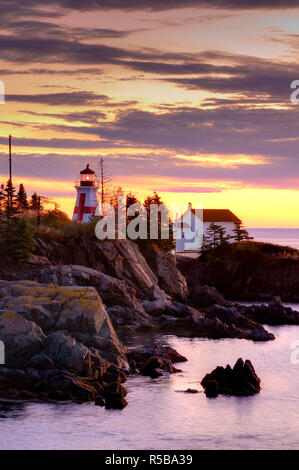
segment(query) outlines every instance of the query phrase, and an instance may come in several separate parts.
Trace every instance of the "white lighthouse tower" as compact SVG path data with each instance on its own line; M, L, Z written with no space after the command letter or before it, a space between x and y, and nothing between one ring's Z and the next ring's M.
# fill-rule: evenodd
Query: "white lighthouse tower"
M96 182L95 177L95 172L89 168L89 164L87 164L86 168L80 172L80 181L75 184L75 187L77 191L77 196L76 203L72 220L78 222L89 222L94 214L96 210L98 203L97 195L97 191L99 187Z

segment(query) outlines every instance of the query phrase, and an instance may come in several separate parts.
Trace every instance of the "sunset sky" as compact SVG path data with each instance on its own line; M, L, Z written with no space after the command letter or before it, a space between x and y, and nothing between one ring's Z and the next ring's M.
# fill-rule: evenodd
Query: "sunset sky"
M142 199L148 192L159 191L166 203L191 203L208 208L230 208L249 227L299 227L299 105L290 102L290 82L299 79L299 0L238 0L60 0L26 0L22 1L0 0L1 29L0 34L0 79L5 83L5 104L1 104L0 171L3 183L7 180L8 163L7 159L8 135L13 134L13 167L15 185L22 181L29 195L34 191L59 201L61 208L72 215L75 198L74 182L87 162L96 170L99 157L103 157L113 183L133 192Z

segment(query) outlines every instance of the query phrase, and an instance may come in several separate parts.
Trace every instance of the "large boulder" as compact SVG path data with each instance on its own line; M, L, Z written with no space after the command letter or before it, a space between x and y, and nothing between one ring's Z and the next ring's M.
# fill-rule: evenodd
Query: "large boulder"
M218 338L230 338L249 339L255 341L263 341L272 340L275 338L273 334L268 332L263 326L258 324L242 315L235 309L230 307L216 306L211 307L208 312L201 312L196 309L186 305L177 303L172 303L159 318L160 329L165 333L170 334L175 334L179 336Z
M56 369L65 369L80 376L93 377L97 378L105 373L107 369L107 363L99 354L95 349L93 352L83 344L79 343L73 338L64 334L60 331L49 334L47 340L45 353L52 361Z
M167 346L156 345L152 347L133 348L126 354L130 362L132 369L138 369L142 375L148 376L152 378L156 378L165 374L174 373L180 371L173 366L173 363L187 361L187 359L172 348Z
M144 311L142 313L140 310L132 309L118 305L114 305L116 306L106 307L106 308L112 323L117 332L120 334L132 332L135 330L141 330L146 331L155 328L153 321L150 315Z
M48 278L53 280L55 284L59 285L88 286L93 286L98 292L106 307L114 327L118 329L122 327L128 327L132 329L145 328L152 328L151 318L144 310L141 304L137 299L135 289L127 285L126 281L117 279L102 272L86 267L74 265L68 266L63 266L53 267L42 272L41 275L43 279Z
M167 346L156 345L151 347L142 347L132 348L128 351L127 356L130 361L134 361L136 367L143 368L145 364L150 358L154 357L158 357L164 359L166 359L172 363L182 362L186 362L187 358L178 353L173 347Z
M153 287L154 286L158 286L158 280L156 276L148 265L145 259L141 253L138 246L130 240L123 240L100 242L96 244L96 249L98 254L102 259L107 273L114 277L121 280L125 280L128 285L135 289L137 297L141 299L148 298Z
M96 289L107 308L111 309L111 317L113 325L118 329L125 326L131 329L148 328L152 328L151 318L144 310L141 304L136 297L136 292L134 288L129 286L125 280L121 280L97 270L83 266L77 265L66 265L52 266L43 259L39 259L34 262L35 270L30 262L30 269L20 272L19 276L26 279L30 279L39 283L53 284L59 286L90 286ZM53 321L53 301L48 306L44 303L42 308L45 322L44 327L51 328ZM151 299L155 295L165 295L157 285L153 285L150 291ZM37 261L41 262L39 267ZM50 324L46 324L49 319ZM22 299L19 303L24 302Z
M104 397L105 407L108 409L122 409L127 406L127 402L125 398L125 397L127 393L126 389L120 384L118 383L112 383L107 386L104 391Z
M51 266L37 272L34 281L46 283L51 283L62 286L90 286L95 287L104 303L108 306L119 305L142 311L142 307L136 298L136 293L134 289L128 286L126 282L115 278L97 270L83 266L77 265L63 265L61 266Z
M0 306L1 310L13 309L18 315L31 322L35 322L43 331L46 335L56 331L61 331L75 339L89 348L94 347L104 359L119 366L127 366L124 347L119 341L102 301L95 289L91 287L75 287L48 285L39 284L32 281L20 281L16 282L0 281Z
M188 289L186 281L184 277L178 269L177 269L174 256L170 253L167 253L163 251L152 248L143 249L143 254L148 264L157 277L159 287L162 289L174 299L183 302L187 302L188 294Z
M115 395L111 396L113 383L118 384L126 379L124 368L128 369L129 365L125 354L126 350L119 340L116 334L100 297L94 288L39 284L32 281L20 281L16 282L0 281L0 340L5 344L5 367L0 367L0 396L11 399L66 400L82 401L91 400L103 400L107 407L122 408L127 403L124 399L125 389L121 388L121 396ZM104 391L109 388L110 392Z
M103 392L103 387L99 381L83 377L79 377L69 371L56 369L48 370L35 370L29 367L25 370L13 369L2 367L0 370L0 397L20 399L32 399L57 401L62 400L70 400L82 402L94 400L97 395Z
M259 323L271 325L299 325L299 312L294 310L290 307L287 307L282 304L279 297L274 297L271 302L267 305L253 305L249 306L237 304L236 307L241 313L250 319Z
M240 357L232 369L229 364L225 367L218 367L208 374L202 379L201 384L205 390L206 395L209 397L215 397L219 394L240 396L254 395L260 391L260 378L258 377L250 360L243 361Z
M205 285L200 284L195 282L195 283L190 284L188 302L191 305L200 308L207 308L211 306L216 304L221 305L227 305L230 303L225 300L223 296L213 287Z
M141 305L146 313L152 316L159 316L172 304L172 300L170 296L163 291L153 287L149 294L149 299L141 301Z
M16 368L23 367L31 357L41 352L44 347L46 338L41 328L31 321L27 320L17 313L15 311L6 309L0 311L0 340L5 344L5 363L7 367Z

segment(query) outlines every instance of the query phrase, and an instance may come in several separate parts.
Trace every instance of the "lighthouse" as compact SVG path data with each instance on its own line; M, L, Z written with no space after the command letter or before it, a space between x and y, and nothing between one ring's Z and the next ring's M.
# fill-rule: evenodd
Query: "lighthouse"
M97 192L99 188L95 179L95 172L89 168L89 164L87 164L86 168L80 172L80 181L75 183L75 187L77 191L77 196L76 203L72 220L78 222L89 222L94 214L98 205Z

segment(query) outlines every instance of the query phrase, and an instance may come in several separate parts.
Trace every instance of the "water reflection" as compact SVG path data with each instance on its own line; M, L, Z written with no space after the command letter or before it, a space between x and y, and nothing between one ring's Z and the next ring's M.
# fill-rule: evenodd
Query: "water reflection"
M0 421L3 419L22 419L25 417L26 411L26 404L24 403L12 403L8 401L2 400L0 403Z
M132 376L126 384L129 406L123 410L106 410L91 403L78 404L42 404L34 403L15 406L4 412L5 418L0 417L0 449L7 449L154 449L295 449L299 447L299 366L294 366L290 360L290 344L299 337L299 326L267 327L276 335L276 340L262 343L233 339L214 340L179 338L173 336L155 337L156 342L169 345L188 358L188 362L177 365L183 372L154 380L147 377ZM238 357L249 358L262 380L262 390L260 394L250 397L230 397L220 396L212 400L207 399L200 385L202 377L218 365L234 364ZM131 345L144 345L144 337L136 336L130 338ZM187 388L194 388L201 392L196 394L176 393ZM152 344L152 339L146 343Z

